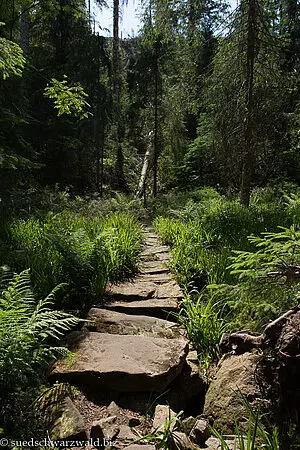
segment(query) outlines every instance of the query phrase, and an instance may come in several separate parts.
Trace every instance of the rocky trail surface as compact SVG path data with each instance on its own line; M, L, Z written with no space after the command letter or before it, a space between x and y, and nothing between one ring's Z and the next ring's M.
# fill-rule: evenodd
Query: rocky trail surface
M68 337L68 345L74 354L72 362L57 361L50 375L50 382L66 382L76 386L77 394L73 400L66 398L62 405L51 434L52 439L81 441L93 439L94 445L87 448L103 448L137 450L154 450L156 446L145 441L135 442L139 438L164 426L168 420L180 411L184 410L183 430L171 431L177 447L170 442L170 448L194 449L198 448L218 448L218 441L212 437L206 421L197 415L202 412L206 386L199 374L197 355L189 343L183 328L177 324L174 313L178 312L178 304L184 295L168 270L169 248L161 245L158 238L150 229L146 229L144 247L141 257L140 273L132 280L108 287L104 303L91 308L87 317L88 321L82 330L71 333Z

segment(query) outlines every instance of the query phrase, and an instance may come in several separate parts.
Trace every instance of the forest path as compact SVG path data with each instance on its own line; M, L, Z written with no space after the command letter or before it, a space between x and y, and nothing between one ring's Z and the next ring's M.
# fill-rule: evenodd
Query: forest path
M134 437L128 422L124 425L124 416L132 418L133 411L142 415L149 406L149 397L155 398L172 387L168 402L173 401L175 406L182 407L182 403L198 393L204 386L198 375L197 358L194 351L189 353L189 345L184 329L174 321L174 312L178 312L178 303L183 297L182 291L174 280L167 266L170 258L169 248L160 244L158 237L149 228L144 231L145 239L139 274L132 280L108 286L105 297L105 304L93 307L88 314L88 323L83 330L71 333L69 340L71 349L76 354L71 366L63 361L57 362L51 375L52 380L63 381L79 386L84 396L84 401L76 405L85 418L88 430L95 421L101 422L111 417L109 410L111 400L118 401L119 408L113 423L113 428L119 430L115 437L121 446L123 441ZM86 411L87 402L91 402L89 409L92 413ZM102 406L95 410L95 404ZM127 433L123 430L127 425Z

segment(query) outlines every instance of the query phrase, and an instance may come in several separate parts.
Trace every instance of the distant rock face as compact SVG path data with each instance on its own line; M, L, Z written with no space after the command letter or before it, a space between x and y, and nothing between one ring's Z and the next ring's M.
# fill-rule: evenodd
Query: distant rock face
M89 312L87 318L90 322L87 326L88 330L106 333L124 335L140 335L165 338L173 339L183 337L185 333L183 328L172 322L149 316L142 316L125 314L110 310L98 308L92 308Z
M257 354L246 353L242 355L230 357L224 360L220 368L217 373L215 380L211 382L210 386L206 395L204 410L204 414L210 417L214 420L214 426L220 433L229 434L234 432L234 417L235 415L241 431L245 431L246 425L244 417L249 415L242 405L236 390L240 390L242 393L250 402L260 397L259 389L254 377L257 364L260 358Z
M58 416L53 425L50 434L51 440L87 440L87 436L84 419L76 408L73 403L68 396L63 402L59 412Z
M66 361L58 361L55 365L50 379L91 386L103 390L114 390L120 392L163 392L172 381L178 376L182 369L188 350L188 343L184 340L155 338L143 336L120 335L92 332L75 332L70 335L70 347L75 353L75 358L71 367Z

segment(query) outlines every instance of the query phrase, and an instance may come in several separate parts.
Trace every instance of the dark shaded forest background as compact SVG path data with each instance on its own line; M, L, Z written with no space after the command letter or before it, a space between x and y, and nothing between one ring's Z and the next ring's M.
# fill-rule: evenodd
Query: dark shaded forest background
M93 304L103 302L106 285L130 278L137 274L144 237L141 220L151 222L162 243L171 246L170 268L185 293L178 318L184 325L197 353L200 367L205 371L220 359L219 341L223 333L244 330L261 333L266 324L299 303L300 219L300 8L298 0L241 0L234 10L224 0L145 0L142 4L141 28L136 38L119 38L119 23L123 4L113 1L113 38L96 33L89 13L90 5L81 0L0 0L0 414L0 434L11 438L45 432L44 411L34 403L50 390L46 375L50 363L67 351L55 346L64 334L77 326ZM281 363L270 371L278 374L267 418L285 448L300 446L299 389L289 380L280 380ZM296 405L285 410L287 386Z
M299 78L300 30L299 5L296 0L272 1L245 0L233 11L223 2L190 0L185 2L156 1L144 4L141 29L138 38L119 40L115 29L114 38L107 38L95 33L84 2L70 0L30 2L13 0L2 0L0 36L20 44L27 60L22 76L1 80L0 187L2 206L25 199L50 186L60 190L66 189L72 195L96 192L102 195L112 189L134 194L137 188L147 150L149 162L144 184L148 196L178 188L184 190L205 185L213 186L225 194L241 193L241 203L248 204L252 187L287 181L299 183ZM72 85L79 83L88 95L88 117L82 120L67 114L58 117L52 101L44 96L44 89L52 78L62 80L65 74Z

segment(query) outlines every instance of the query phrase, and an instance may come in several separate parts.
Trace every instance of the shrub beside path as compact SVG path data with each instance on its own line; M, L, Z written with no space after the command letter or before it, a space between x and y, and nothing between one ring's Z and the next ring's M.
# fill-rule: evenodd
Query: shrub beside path
M126 442L139 438L137 432L144 433L151 425L151 421L146 416L155 398L159 397L166 403L171 404L175 411L184 408L203 391L204 385L199 376L195 352L190 351L184 329L177 324L173 313L178 311L178 303L183 297L182 292L169 271L167 265L169 261L169 249L159 243L159 239L150 229L146 229L144 249L141 254L140 273L132 280L116 285L108 286L104 304L93 306L87 316L88 321L83 330L71 333L68 338L69 347L74 353L74 359L71 364L65 361L57 361L50 376L50 380L70 383L78 387L80 400L75 403L83 417L84 429L76 431L76 427L54 427L54 437L69 438L85 433L86 437L109 439L117 443L115 448L123 448ZM144 449L150 448L141 443L134 447Z

